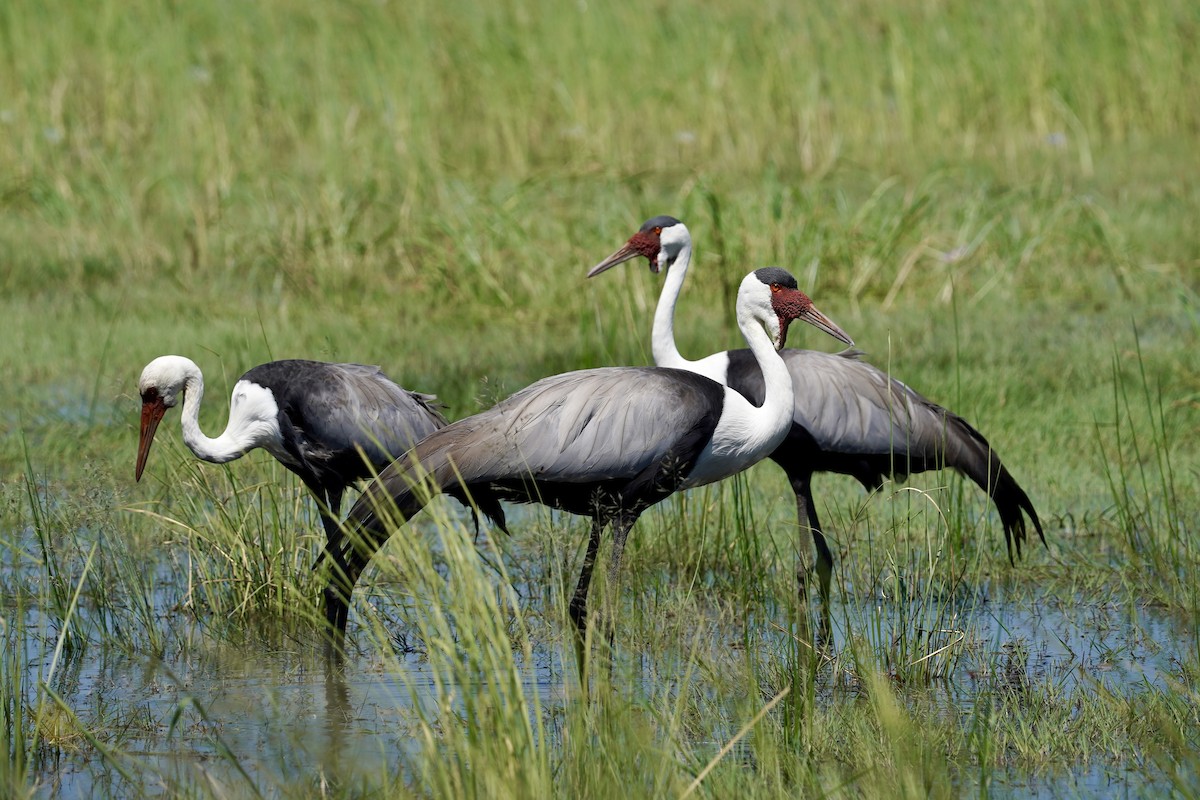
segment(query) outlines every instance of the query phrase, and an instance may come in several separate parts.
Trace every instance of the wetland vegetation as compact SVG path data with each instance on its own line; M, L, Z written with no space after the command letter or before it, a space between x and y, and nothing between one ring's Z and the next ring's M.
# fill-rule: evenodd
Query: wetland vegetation
M1 792L6 796L335 797L1128 795L1200 793L1200 129L1200 8L1189 2L796 4L360 2L0 3L0 605ZM736 284L752 266L783 265L878 365L975 424L1035 502L1050 541L1010 567L999 522L982 492L956 477L931 472L867 497L849 477L817 476L819 509L835 555L832 646L814 651L804 635L817 598L796 596L795 563L812 557L781 470L767 462L726 483L673 498L645 514L630 537L620 593L595 587L621 623L612 670L596 670L583 694L565 608L587 537L586 521L537 509L511 513L513 537L481 531L450 501L436 503L376 558L356 593L345 672L329 675L318 643L321 523L303 486L261 450L227 466L196 463L178 437L178 414L164 420L147 477L134 484L139 370L160 353L193 357L207 375L204 429L221 430L233 381L248 367L284 356L376 363L407 388L436 393L458 419L551 372L650 361L650 317L661 284L637 263L588 283L583 274L649 216L666 212L687 221L698 248L675 327L681 351L692 357L739 345L731 307ZM789 345L833 349L819 333L794 330Z

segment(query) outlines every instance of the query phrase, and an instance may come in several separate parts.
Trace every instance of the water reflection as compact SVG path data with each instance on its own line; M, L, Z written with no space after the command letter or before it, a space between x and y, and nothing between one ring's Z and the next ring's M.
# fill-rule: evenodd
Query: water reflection
M220 786L236 795L254 786L296 787L297 782L343 781L401 775L421 746L420 722L454 710L438 709L438 684L418 647L386 658L367 646L351 652L342 666L330 665L321 647L230 647L182 624L161 658L91 643L60 657L49 685L90 731L99 731L99 745L121 755L109 759L81 740L64 735L52 758L42 765L45 792L64 796L171 792L191 786ZM1119 692L1169 687L1196 649L1195 626L1161 608L1045 596L1008 598L998 587L947 603L932 618L911 606L874 597L833 602L830 641L818 686L818 702L837 702L852 679L853 660L844 655L865 642L870 652L912 659L937 651L934 688L944 700L946 713L966 720L979 699L1003 694L1016 699L1049 682L1065 693L1099 684ZM711 671L740 656L735 648L749 646L754 657L778 672L799 651L785 609L766 609L763 617L736 620L715 608L703 644L674 651L649 643L643 651L618 654L636 667L651 694L688 669L679 658L694 658ZM566 698L577 695L572 655L562 656L564 637L542 628L531 658L516 657L522 687L542 715L552 738ZM56 643L51 622L29 611L23 644L29 693L48 672ZM1020 776L1011 775L996 784L1020 792ZM913 638L909 650L899 651L905 635ZM1075 786L1079 772L1062 778Z

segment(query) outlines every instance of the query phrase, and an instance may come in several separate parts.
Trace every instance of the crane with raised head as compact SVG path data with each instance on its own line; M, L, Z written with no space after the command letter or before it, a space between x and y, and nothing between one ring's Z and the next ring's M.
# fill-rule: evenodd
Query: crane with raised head
M1045 537L1037 514L1027 495L1005 467L986 439L969 423L860 358L861 353L852 350L834 354L817 351L790 349L781 351L782 360L793 377L794 407L790 428L770 458L783 467L795 494L800 527L810 529L817 555L816 568L822 601L828 609L833 562L816 510L811 485L813 473L829 472L854 476L869 492L879 488L887 477L899 480L930 469L953 468L975 482L993 500L1002 522L1010 564L1014 546L1019 557L1026 534L1025 513L1045 545ZM746 350L723 351L695 361L684 359L676 345L673 326L675 309L690 262L693 247L689 230L679 219L663 215L647 220L625 244L587 272L589 278L636 257L647 258L652 273L667 272L653 320L652 347L655 365L694 371L737 391L754 403L764 397L763 377L756 359Z
M603 530L611 524L614 538L608 571L615 586L626 537L642 511L678 491L718 481L751 466L777 448L792 424L793 376L779 357L791 320L800 319L851 345L850 337L815 308L790 274L779 268L762 268L744 277L736 303L738 325L762 374L763 392L758 405L716 382L690 371L655 367L610 367L570 372L541 379L488 410L456 422L430 435L371 481L349 513L340 560L347 568L342 589L347 602L363 569L400 521L412 518L433 494L444 493L474 505L504 530L504 514L499 502L539 503L593 519L591 531L569 613L582 643L586 634L588 592ZM336 617L339 645L344 635L348 605Z

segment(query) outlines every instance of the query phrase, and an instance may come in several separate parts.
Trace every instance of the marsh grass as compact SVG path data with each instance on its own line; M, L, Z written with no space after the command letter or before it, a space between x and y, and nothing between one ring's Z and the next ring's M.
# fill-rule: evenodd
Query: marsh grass
M30 749L36 745L26 711L26 689L27 673L24 667L25 648L21 628L8 623L4 630L3 662L0 666L0 713L3 717L3 760L0 764L0 779L7 795L18 797L27 794L36 766L32 761ZM23 608L19 603L16 608L7 609L11 613L22 614Z
M2 789L6 796L98 793L173 796L872 796L1155 791L1194 795L1200 788L1197 399L1197 147L1200 116L1195 3L957 3L704 5L468 3L101 3L0 3L0 315L6 323L0 350L0 550ZM315 641L321 576L308 569L322 542L316 507L291 474L261 453L223 467L194 463L166 419L145 481L132 484L137 369L161 352L195 356L209 380L202 427L224 426L226 390L248 366L290 356L379 363L406 387L437 393L458 419L551 372L650 360L649 323L661 280L633 264L622 278L584 283L583 272L658 212L684 218L698 244L675 335L689 357L738 345L731 290L749 267L780 263L889 372L968 419L986 435L1040 510L1051 543L1009 568L996 515L974 485L936 473L866 496L851 479L819 475L814 491L835 552L834 645L813 648L816 598L797 594L795 566L812 558L781 471L770 465L652 508L632 532L620 587L595 586L596 604L620 622L611 668L575 674L566 613L587 526L562 514L513 512L515 537L474 536L465 514L444 503L394 536L366 575L354 608L348 669L328 682ZM370 738L372 759L313 742L314 718L337 743ZM368 678L396 691L367 722ZM1031 633L1042 613L1091 635ZM324 705L294 698L315 677ZM827 347L815 334L794 331L794 346Z
M1195 522L1186 518L1173 460L1173 442L1190 433L1177 427L1173 417L1170 422L1160 386L1152 385L1145 369L1140 341L1135 331L1132 369L1127 368L1120 353L1112 355L1113 405L1110 417L1097 420L1097 443L1111 493L1114 521L1122 547L1115 554L1128 580L1155 601L1196 613L1200 605L1195 591L1200 574L1200 554L1196 549L1196 539L1188 530Z
M591 697L585 697L570 667L563 666L563 696L546 701L527 670L536 649L550 648L567 665L571 660L565 608L583 528L548 526L545 534L568 551L565 584L545 605L516 591L504 563L521 551L516 544L480 542L451 504L434 504L426 524L399 532L369 573L367 596L357 604L355 639L362 654L378 662L409 695L411 740L397 773L361 772L344 763L320 780L334 792L374 791L503 796L578 789L608 797L604 785L639 794L682 794L703 774L696 791L719 796L731 792L787 793L801 790L860 795L950 793L957 778L948 772L959 757L975 762L982 780L996 768L1017 764L1053 771L1062 758L1115 758L1127 736L1136 736L1163 765L1175 763L1191 735L1166 747L1147 724L1115 736L1110 721L1143 711L1190 726L1191 690L1149 688L1142 696L1089 685L1065 691L1059 683L1030 677L1029 654L999 642L973 651L974 668L991 687L973 694L965 721L956 722L936 688L962 656L949 658L918 638L924 610L957 614L963 606L946 596L923 603L888 597L898 563L918 572L929 561L901 556L927 535L919 515L905 517L912 529L887 531L890 543L866 562L880 599L844 616L846 631L857 631L831 659L794 635L764 638L762 618L788 618L737 588L735 580L711 593L690 592L677 577L660 590L638 578L648 567L631 558L626 597L608 598L629 623L620 627L615 672L590 673ZM171 776L140 768L127 784L146 786L163 779L174 791L207 793L206 786L292 796L313 788L312 782L270 778L228 744L216 747L208 778L189 772ZM98 723L55 714L42 723L62 747ZM395 646L397 625L419 645L420 670ZM399 611L376 615L373 585L400 599ZM99 741L111 759L132 771L139 757ZM1061 729L1082 722L1081 741L1061 742ZM226 627L213 613L196 611L215 633ZM209 714L197 704L176 709L203 722ZM274 612L240 608L245 625ZM240 538L240 530L218 528L207 537ZM918 579L910 573L905 591L919 596ZM757 722L727 751L724 747L753 719ZM932 658L915 665L909 662L921 647ZM787 585L792 571L785 562L776 580ZM920 574L920 583L938 584L936 571ZM662 593L658 606L646 604L646 591ZM550 622L526 623L531 608ZM260 489L241 485L244 504ZM797 610L792 586L779 593ZM740 640L743 645L721 654L727 642ZM947 658L938 670L926 664ZM220 722L208 725L220 737Z

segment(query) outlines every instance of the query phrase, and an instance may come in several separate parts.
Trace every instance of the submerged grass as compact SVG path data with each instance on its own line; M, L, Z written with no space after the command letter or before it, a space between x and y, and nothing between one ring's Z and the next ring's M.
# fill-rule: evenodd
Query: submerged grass
M1021 793L1200 792L1200 562L1200 387L1194 347L1200 328L1197 47L1200 13L1194 3L956 3L703 5L471 3L101 3L82 10L68 3L0 3L0 312L7 330L0 345L0 636L0 793L190 796L912 796ZM584 283L582 272L657 212L688 221L699 249L675 333L689 356L736 345L732 291L748 267L779 263L889 372L964 416L987 436L1040 511L1051 543L1009 568L990 503L973 485L936 473L866 496L848 479L818 475L814 492L836 555L832 646L813 648L816 600L796 591L796 567L813 558L781 470L767 463L728 483L671 499L643 516L629 541L622 587L594 587L619 631L611 668L576 674L566 610L587 527L558 513L515 513L513 539L479 535L445 503L396 535L368 572L356 604L346 671L326 674L315 636L321 577L308 569L322 542L315 505L291 475L262 452L223 467L196 464L165 424L144 484L132 484L137 372L154 356L174 351L197 359L208 378L204 428L224 425L226 389L250 365L289 356L376 362L407 387L438 393L458 419L553 371L650 360L649 321L660 284L632 264L625 276ZM827 346L798 331L796 346Z

